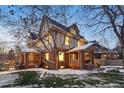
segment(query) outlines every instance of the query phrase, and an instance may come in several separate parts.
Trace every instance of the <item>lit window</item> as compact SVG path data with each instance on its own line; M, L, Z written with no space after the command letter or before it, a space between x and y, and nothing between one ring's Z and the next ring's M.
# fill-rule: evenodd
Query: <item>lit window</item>
M49 53L46 53L45 56L46 60L49 60Z
M64 61L64 53L63 52L59 52L59 61Z
M78 60L78 54L77 53L73 53L72 55L71 53L71 59L74 60Z
M65 44L68 45L69 45L69 37L66 36L65 39Z
M37 47L41 47L42 46L42 42L38 42L37 45Z
M48 35L48 42L51 43L52 41L52 36L50 35Z
M72 33L75 34L76 34L75 30L73 29L72 28Z
M33 61L34 57L33 59L33 53L29 53L29 61Z
M78 47L83 45L83 42L79 40L78 43Z
M80 41L78 41L78 48L80 45Z

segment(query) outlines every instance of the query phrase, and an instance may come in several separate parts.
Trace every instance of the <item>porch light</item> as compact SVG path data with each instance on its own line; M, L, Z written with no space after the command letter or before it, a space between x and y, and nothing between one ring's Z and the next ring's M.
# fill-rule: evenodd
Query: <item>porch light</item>
M61 69L65 68L65 66L60 66L60 70Z
M105 57L108 55L104 54L104 58Z
M48 69L48 66L45 66L46 69Z
M59 52L60 56L59 54L59 61L64 61L64 53L63 52Z

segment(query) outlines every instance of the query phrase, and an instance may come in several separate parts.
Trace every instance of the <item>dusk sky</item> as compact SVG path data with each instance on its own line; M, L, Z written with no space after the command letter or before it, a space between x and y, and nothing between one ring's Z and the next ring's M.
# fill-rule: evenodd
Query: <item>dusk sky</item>
M97 33L90 30L96 29L94 28L96 27L92 28L89 28L82 25L80 24L84 24L86 20L84 19L82 19L81 14L75 14L76 7L72 7L74 8L71 8L71 10L67 10L69 11L67 12L71 14L75 16L72 16L72 18L68 20L68 25L70 25L74 23L76 23L78 26L81 32L80 33L81 35L85 37L88 41L96 40L100 42L100 44L105 46L106 47L110 48L114 48L116 44L117 40L117 39L114 33L109 32L111 31L106 31L105 36L105 40L106 38L107 43L101 41L101 36L99 35L97 35ZM10 35L9 30L10 29L7 29L1 25L0 28L0 40L13 41L14 39L13 40L12 35ZM4 10L6 13L9 9L8 10L7 6L0 6L1 9L5 9Z

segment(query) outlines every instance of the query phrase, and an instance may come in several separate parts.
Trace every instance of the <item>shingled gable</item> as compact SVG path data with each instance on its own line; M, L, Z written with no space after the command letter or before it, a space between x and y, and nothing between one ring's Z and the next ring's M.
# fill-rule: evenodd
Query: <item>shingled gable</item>
M74 37L78 39L83 38L85 38L78 33L80 32L77 25L75 24L77 23L72 24L71 26L67 27L52 19L45 15L42 17L42 19L39 33L39 36L42 30L43 25L45 21L51 23L53 24L51 25L55 25L54 26L59 28L63 30L61 31L70 32L71 28L76 30L78 34L77 33Z
M68 31L71 31L71 29L75 29L75 30L78 34L80 32L77 25L76 24L75 22L73 25L72 23L72 25L68 27Z
M54 25L64 30L65 31L67 31L67 27L52 19L45 15L42 17L41 29L39 30L41 30L44 23L44 21L46 21L53 24Z

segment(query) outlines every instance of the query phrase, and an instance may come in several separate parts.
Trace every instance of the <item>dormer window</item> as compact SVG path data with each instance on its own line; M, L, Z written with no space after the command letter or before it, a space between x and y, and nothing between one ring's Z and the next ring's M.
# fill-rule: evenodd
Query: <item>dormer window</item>
M70 41L68 36L66 36L65 39L65 45L69 45L69 41Z
M75 29L71 29L71 33L73 34L77 34L76 33Z

